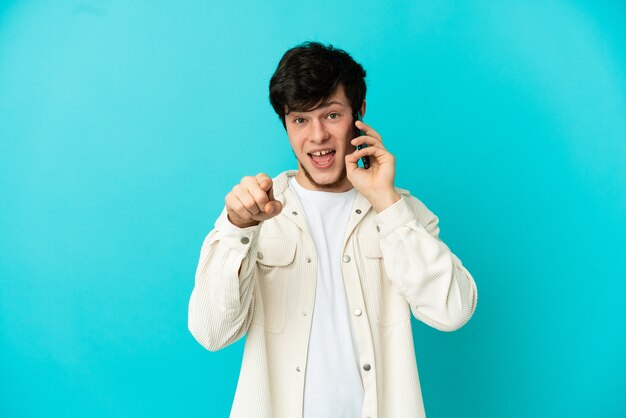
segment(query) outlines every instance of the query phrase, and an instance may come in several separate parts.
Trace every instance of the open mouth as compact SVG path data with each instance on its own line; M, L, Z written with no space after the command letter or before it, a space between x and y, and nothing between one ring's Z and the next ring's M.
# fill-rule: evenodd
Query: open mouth
M332 163L334 159L336 152L335 150L322 150L313 152L307 154L311 159L314 165L318 168L324 168L329 167Z

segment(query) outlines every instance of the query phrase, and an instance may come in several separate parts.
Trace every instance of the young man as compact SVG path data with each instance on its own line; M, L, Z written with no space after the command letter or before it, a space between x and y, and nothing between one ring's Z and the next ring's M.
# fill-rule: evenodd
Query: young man
M424 412L414 352L410 315L443 332L457 330L469 320L476 306L477 290L470 273L439 238L438 218L406 191L394 187L395 159L385 148L378 132L356 118L366 113L364 71L346 52L316 43L306 43L286 52L270 82L270 100L284 125L298 163L298 171L287 171L272 179L264 174L244 177L226 197L226 207L202 246L195 284L189 307L189 328L194 337L209 350L218 350L247 335L240 377L231 412L232 418L389 418L424 417ZM358 167L360 158L369 157L369 168Z

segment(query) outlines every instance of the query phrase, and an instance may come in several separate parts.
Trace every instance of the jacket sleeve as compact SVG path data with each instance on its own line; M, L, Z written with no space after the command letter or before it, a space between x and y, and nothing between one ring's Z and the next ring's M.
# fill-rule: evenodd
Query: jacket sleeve
M190 298L188 313L188 326L191 333L198 342L208 350L215 351L233 343L243 337L249 328L255 308L254 280L256 236L261 226L240 229L229 222L224 210L216 222L215 227L204 240L195 277L195 285Z
M443 331L454 331L463 326L473 315L477 301L477 289L473 278L461 262L439 238L438 218L418 200L411 196L402 195L400 201L380 212L375 218L380 235L380 245L385 268L389 277L409 303L414 317L430 326Z

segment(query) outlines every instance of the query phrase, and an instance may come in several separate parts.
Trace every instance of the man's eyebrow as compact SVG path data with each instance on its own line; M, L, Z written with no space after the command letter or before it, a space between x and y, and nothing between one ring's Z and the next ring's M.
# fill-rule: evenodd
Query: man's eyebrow
M334 101L325 102L314 108L309 110L303 111L302 112L304 113L320 109L325 109L334 105L347 106L349 106L348 105L339 101L333 100Z
M345 106L347 104L337 101L332 101L325 103L319 106L318 108L324 108L329 107L336 104Z
M327 102L323 103L316 107L308 110L289 110L284 114L287 115L295 115L307 113L313 111L320 109L324 109L329 107L333 105L350 106L346 104L339 101L334 100Z

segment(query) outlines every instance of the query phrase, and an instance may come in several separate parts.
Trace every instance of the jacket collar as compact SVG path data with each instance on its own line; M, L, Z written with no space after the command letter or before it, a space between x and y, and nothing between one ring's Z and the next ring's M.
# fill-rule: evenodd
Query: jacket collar
M310 234L304 212L295 194L289 186L289 180L296 175L297 171L292 170L281 173L273 181L273 188L274 198L283 204L283 208L281 214L293 221L300 229Z
M308 227L303 210L294 192L289 186L289 180L296 175L297 170L289 170L278 175L273 181L273 191L275 199L279 201L283 204L283 209L282 213L294 222L304 231L308 231ZM354 203L348 223L345 237L347 239L358 224L365 216L371 208L371 204L362 194L357 191Z

